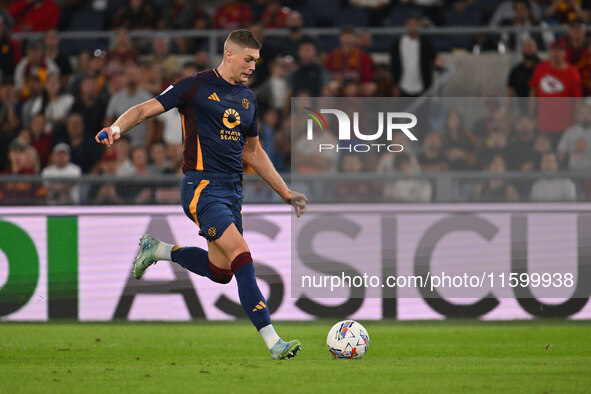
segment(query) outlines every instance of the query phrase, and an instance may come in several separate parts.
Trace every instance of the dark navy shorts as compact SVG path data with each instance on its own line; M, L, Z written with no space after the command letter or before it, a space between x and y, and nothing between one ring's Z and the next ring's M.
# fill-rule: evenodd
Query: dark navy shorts
M220 237L233 222L241 234L243 233L241 212L243 195L242 180L242 174L211 173L196 171L187 171L184 176L181 188L181 200L185 214L200 228L200 235L204 236L208 241L212 241Z

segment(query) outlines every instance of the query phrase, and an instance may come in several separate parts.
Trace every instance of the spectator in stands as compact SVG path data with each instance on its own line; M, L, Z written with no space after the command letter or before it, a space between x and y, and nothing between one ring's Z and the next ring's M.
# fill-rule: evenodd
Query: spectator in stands
M520 113L528 113L528 99L530 89L529 82L536 66L540 61L537 51L537 43L532 39L527 39L523 42L522 51L522 62L519 63L512 68L509 75L507 87L507 97L517 97L517 106Z
M42 97L41 111L44 113L46 122L46 130L52 132L65 124L66 119L75 100L73 96L67 93L63 93L61 87L61 80L59 76L55 74L51 74L48 78L44 93Z
M445 128L443 136L443 144L445 153L450 170L468 170L473 168L475 162L476 146L476 140L474 136L464 128L464 123L460 114L457 110L449 110L445 122Z
M393 136L391 144L396 144L401 146L400 152L404 152L408 157L413 168L413 172L417 173L422 171L417 159L417 145L410 144L408 139L404 133L398 130ZM382 174L392 174L396 173L394 159L398 154L383 154L378 160L375 172Z
M84 76L80 83L80 88L79 97L76 98L71 108L71 112L78 113L82 116L84 124L84 130L87 131L93 130L103 124L106 113L107 103L97 92L94 78L90 76Z
M42 184L19 180L18 175L33 175L39 172L35 168L35 163L31 163L31 156L28 152L35 152L34 148L23 144L19 140L15 140L10 144L8 156L9 166L1 173L8 175L15 175L15 182L4 182L0 183L0 199L2 203L7 205L14 204L22 205L29 204L42 204L45 200L46 190Z
M283 159L281 154L277 148L275 141L276 130L280 127L280 120L279 111L274 108L267 108L262 114L261 118L258 122L260 128L259 133L260 142L272 163L279 173L283 171Z
M424 149L417 157L418 162L423 172L439 172L448 170L449 164L443 150L443 143L441 135L435 131L431 131L425 136L424 143Z
M531 117L526 114L522 114L515 123L515 136L507 145L505 153L506 163L508 171L519 171L526 172L535 170L540 157L534 146L535 140L535 122Z
M298 51L298 65L296 70L288 76L288 80L289 90L288 97L297 96L300 92L305 91L309 93L312 97L318 97L323 95L323 89L327 86L330 81L330 75L326 69L320 64L318 56L317 49L315 41L301 41Z
M91 204L104 205L112 205L124 203L124 199L121 197L119 188L114 183L108 182L103 182L98 184L93 185L89 193L89 201ZM111 149L104 152L100 161L100 175L113 176L117 175L118 164L117 159L117 152Z
M529 1L527 0L513 0L514 12L514 18L502 21L501 26L507 26L515 28L515 32L508 34L508 37L504 37L504 41L507 42L509 49L514 50L522 45L525 40L532 39L536 42L538 48L542 50L546 48L544 40L540 32L534 32L530 33L529 30L532 27L541 27L540 23L534 18Z
M303 34L302 28L304 25L304 21L300 12L293 10L286 18L286 25L290 34L281 40L280 49L282 55L286 56L290 56L298 61L298 52L302 42L313 42L317 44L316 42L311 36ZM315 47L318 48L318 45Z
M58 5L52 0L18 0L13 2L8 9L9 14L11 15L15 23L14 32L30 31L41 32L49 29L53 29L57 28L59 22L60 10Z
M432 200L433 188L430 182L424 179L415 179L408 178L397 180L384 186L383 196L389 201L402 202L428 202ZM393 154L394 169L396 173L405 176L409 177L417 173L417 171L413 164L411 156L403 152Z
M107 59L117 58L123 66L124 65L130 62L136 64L138 63L139 59L138 54L130 37L126 28L121 28L117 30L115 37L115 41L112 49L108 50L106 54Z
M42 87L44 87L46 82L47 76L51 73L59 74L59 69L57 65L45 55L43 44L38 41L31 41L27 48L27 56L20 61L16 68L14 76L17 89L20 90L22 98L25 99L29 98L31 94L29 84L30 77L37 77L40 82Z
M73 113L69 115L66 124L66 130L67 134L64 142L68 143L71 149L71 161L82 169L83 174L90 173L95 165L100 159L102 150L97 145L91 137L89 132L85 133L83 120L81 115L77 113Z
M31 133L31 145L36 149L42 166L45 166L48 162L51 153L52 141L51 135L45 128L46 123L44 113L38 113L32 118L29 129Z
M131 143L129 135L123 135L120 139L115 142L114 147L117 154L117 176L131 176L135 173L135 168L130 158L131 156Z
M282 7L280 0L269 0L266 4L265 10L261 17L261 21L264 27L268 29L281 28L286 27L286 20L289 15L291 11L288 7Z
M153 97L158 95L165 89L170 86L170 82L165 82L164 76L164 72L160 64L153 64L145 63L140 66L140 80L141 80L140 84L141 88L147 91Z
M265 40L264 29L261 25L257 24L249 28L255 37L262 45L260 52L260 56L257 60L255 69L247 82L248 86L253 90L258 88L266 82L271 75L271 65L277 57L279 53L271 43Z
M473 201L480 202L515 202L519 200L519 196L516 188L510 183L506 182L504 178L490 178L477 186L473 196ZM505 161L501 155L494 155L488 164L485 168L488 172L493 173L501 174L505 173Z
M473 134L477 139L479 147L480 146L484 145L487 139L492 132L496 131L495 116L499 111L503 111L499 97L490 96L479 102L483 103L483 107L484 116L476 121L472 129Z
M589 42L586 38L587 31L586 26L580 18L569 22L569 30L567 36L565 37L566 51L566 60L578 70L581 77L582 91L583 96L591 96L591 51L589 51L588 46Z
M565 163L569 170L591 170L591 105L585 103L580 109L579 120L576 124L567 129L560 139L557 149L560 163Z
M180 65L178 57L170 53L170 40L168 36L164 34L158 34L153 40L153 50L151 55L147 56L146 61L152 65L156 64L160 66L163 72L163 78L168 84L172 83L176 72L177 72Z
M126 67L125 72L126 88L114 94L109 101L107 108L105 124L110 124L130 108L143 102L151 99L153 96L139 86L140 81L139 68L131 64ZM132 146L145 145L150 145L153 134L153 118L136 126L134 133L130 133Z
M554 147L564 130L574 123L574 112L575 102L572 98L581 97L582 93L580 74L577 69L566 62L565 55L565 46L563 42L554 41L551 46L549 60L539 63L536 67L529 83L530 90L529 112L533 117L537 113L537 127L539 131L550 135Z
M269 106L279 111L283 109L286 103L289 99L289 87L287 79L288 70L286 61L282 58L278 58L273 60L270 67L270 77L261 85L255 91L259 103L264 106Z
M106 52L100 49L95 49L92 54L89 54L87 64L85 64L82 72L77 72L71 81L69 89L71 94L77 97L80 95L80 87L82 79L86 77L91 77L93 80L94 86L97 93L105 102L109 97L109 87L107 83L106 64ZM86 62L85 56L81 59Z
M115 15L112 27L115 28L123 28L135 30L150 29L155 29L157 20L156 14L152 6L147 2L143 0L129 0L127 5L122 6Z
M408 97L414 97L422 95L431 85L432 81L432 77L435 67L442 67L442 61L435 50L429 38L419 35L420 21L420 16L414 13L410 13L407 18L405 23L406 33L400 37L400 39L394 41L390 51L390 58L392 70L392 78L394 86L394 93L397 96Z
M68 56L59 50L59 37L57 29L51 29L46 31L43 38L43 42L45 46L45 53L48 59L52 60L58 67L61 78L61 83L64 87L68 82L69 77L72 75L73 70Z
M31 75L28 79L28 86L29 98L23 103L21 111L21 115L22 123L24 127L28 127L30 123L33 116L41 111L41 99L43 92L43 88L39 79L38 75Z
M575 184L571 179L557 176L556 173L559 168L556 153L549 152L542 155L540 166L543 173L547 175L547 178L537 180L532 186L530 197L530 201L577 201L577 193Z
M196 52L194 57L194 61L193 63L197 70L192 72L197 72L204 71L208 69L212 68L210 63L209 54L207 50L201 49ZM186 70L184 75L189 75L193 74L186 74Z
M504 160L506 153L507 142L508 136L500 131L493 131L486 139L484 145L480 147L477 151L476 158L477 156L476 165L476 169L485 169L490 162L494 156L501 156Z
M549 135L547 134L538 134L535 139L534 144L534 148L539 155L541 157L544 153L553 152L554 152L554 147L551 140Z
M202 6L199 2L192 0L167 0L163 8L163 19L159 23L160 28L166 30L188 30L192 29L199 30L206 30L209 26L209 18ZM182 37L174 37L173 39L180 53L190 53L191 47L196 48L202 45L206 39L200 38L194 39L190 39Z
M235 29L245 28L251 25L253 21L252 18L252 10L248 4L237 0L221 0L220 5L214 14L212 24L213 28L220 29L234 30Z
M352 80L362 84L368 84L372 81L373 75L373 61L369 55L359 49L357 45L357 36L355 30L352 26L342 26L340 34L340 46L326 55L324 62L324 66L331 74L332 79L341 84L346 80Z
M70 162L70 147L64 143L59 143L52 150L52 164L48 166L41 172L41 176L46 179L57 178L79 178L82 172L79 166ZM66 182L53 181L46 183L48 198L48 203L53 204L63 205L70 204L75 204L79 203L79 188L72 183Z
M544 15L545 17L555 23L562 24L567 24L572 21L578 19L582 19L584 16L583 10L579 2L575 0L553 0L550 5L546 9Z
M125 74L123 70L123 67L119 65L118 67L115 67L107 74L106 95L102 93L99 97L108 103L108 99L118 92L124 89L126 81L125 78Z
M150 148L150 160L151 164L152 172L158 174L167 174L172 172L170 160L167 158L166 151L166 147L164 143L160 142L155 142Z
M11 37L12 21L8 15L4 11L0 10L0 48L3 48L0 52L0 75L4 78L8 77L12 78L14 74L17 65L21 59L21 47L19 41Z
M337 170L339 154L333 150L327 151L320 153L318 149L319 144L336 144L338 139L330 132L332 124L329 124L329 129L314 135L314 141L309 141L305 133L298 136L293 143L292 148L292 162L293 170L301 174L311 174L332 173Z
M131 160L134 168L134 172L132 175L137 178L140 177L146 177L153 174L154 172L150 166L148 166L148 153L146 147L142 146L135 146L131 152ZM146 204L153 203L154 196L154 192L153 188L138 184L126 186L126 192L121 194L124 198L128 199L135 204Z
M377 197L377 186L374 181L366 181L357 179L355 180L347 180L341 181L336 184L335 194L339 202L368 202ZM354 175L363 173L364 165L362 153L350 152L340 153L340 164L339 172L342 174Z
M514 0L505 0L498 5L496 9L489 22L490 27L496 27L501 25L505 22L515 19L515 13ZM536 1L530 0L529 5L533 19L537 21L542 20L542 12L539 6Z
M207 16L196 1L192 0L167 0L165 5L163 8L163 20L160 22L164 30L187 30L194 29L198 30L207 28Z
M9 143L16 135L19 130L21 124L20 113L21 106L18 97L18 93L12 83L9 81L3 83L0 89L0 169L5 168L7 157L7 148Z

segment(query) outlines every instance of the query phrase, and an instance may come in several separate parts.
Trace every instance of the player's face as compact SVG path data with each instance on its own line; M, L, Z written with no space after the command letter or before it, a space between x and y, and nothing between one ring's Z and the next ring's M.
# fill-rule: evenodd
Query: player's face
M260 56L259 50L250 48L244 48L236 50L232 57L232 69L235 81L239 83L245 83L249 77L255 69L255 65Z

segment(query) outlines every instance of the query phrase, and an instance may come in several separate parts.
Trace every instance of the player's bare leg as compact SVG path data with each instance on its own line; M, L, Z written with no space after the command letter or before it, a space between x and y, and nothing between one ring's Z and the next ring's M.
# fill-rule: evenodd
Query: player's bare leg
M269 312L266 303L267 303L258 286L256 280L253 262L249 249L244 239L234 224L231 224L221 237L209 243L209 252L212 263L220 269L231 269L236 279L240 301L247 315L262 337L271 353L273 359L286 359L296 356L301 348L301 343L297 340L286 342L279 337L272 326Z

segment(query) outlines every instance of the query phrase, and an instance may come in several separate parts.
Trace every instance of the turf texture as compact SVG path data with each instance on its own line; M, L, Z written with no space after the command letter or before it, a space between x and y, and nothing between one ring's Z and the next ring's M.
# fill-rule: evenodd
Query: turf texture
M334 321L299 323L276 322L275 327L285 339L299 338L304 346L297 358L281 361L271 360L262 340L248 322L206 323L0 323L0 393L58 392L87 393L129 393L142 392L165 393L261 393L322 392L375 393L390 392L407 393L477 392L562 393L591 391L591 322L541 321L525 322L442 321L438 322L362 322L370 334L370 346L366 357L360 360L333 360L325 347L326 335Z

